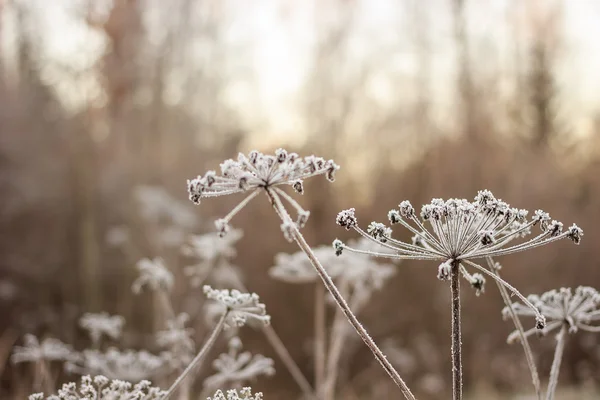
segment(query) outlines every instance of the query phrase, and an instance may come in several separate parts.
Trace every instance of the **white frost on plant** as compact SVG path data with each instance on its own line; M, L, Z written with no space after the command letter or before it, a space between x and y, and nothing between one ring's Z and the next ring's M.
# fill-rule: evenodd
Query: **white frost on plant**
M245 387L239 391L239 394L235 389L227 391L227 394L224 394L221 390L217 390L213 397L208 397L207 400L262 400L264 395L260 392L256 393L253 395L250 387Z
M565 323L569 329L569 333L576 333L579 329L590 332L600 332L600 325L597 324L600 319L600 293L594 288L584 286L580 286L575 289L574 294L571 288L561 288L557 290L551 290L540 295L532 295L528 296L528 300L532 303L547 320L547 326L541 331L542 335L562 327ZM519 303L513 303L512 307L516 314L521 316L532 317L536 316L531 309ZM510 334L508 338L509 343L519 340L519 333L516 331ZM505 319L510 316L510 310L506 306L502 312ZM533 328L525 332L526 337L536 332ZM598 325L590 325L594 323Z
M125 321L125 319L119 315L112 316L105 312L100 313L85 313L79 320L79 326L87 331L93 343L98 344L103 336L106 336L114 340L120 338Z
M134 282L132 286L132 291L138 295L144 287L148 287L151 290L161 290L170 291L174 283L174 279L172 274L165 265L163 260L159 257L152 259L144 258L137 262L136 266L139 272L139 276Z
M93 377L86 375L81 378L81 382L79 386L74 382L64 384L57 394L50 395L45 398L43 393L34 394L29 396L29 400L130 400L159 400L165 396L166 392L157 387L152 387L149 381L143 380L138 383L134 384L120 380L116 380L110 381L107 377L100 375Z
M144 350L139 351L133 350L122 350L115 348L110 348L105 351L95 350L89 349L75 355L65 364L65 368L68 372L83 375L89 374L94 375L103 375L113 379L124 379L130 381L138 381L157 376L162 376L170 371L170 366L168 363L172 356L169 352L162 353L158 356L150 353Z
M237 290L220 290L214 289L207 285L204 285L204 293L208 299L214 300L222 306L222 313L227 311L227 316L225 322L225 327L239 327L243 326L250 321L254 321L266 325L270 324L270 316L266 314L266 309L265 305L259 302L259 296L256 294L243 293Z
M488 269L476 264L473 260L510 254L531 249L565 238L579 244L584 232L574 224L564 231L562 223L552 220L547 213L537 209L529 223L526 218L528 211L509 207L508 203L498 199L487 189L478 192L473 202L463 199L435 199L421 208L420 218L409 201L402 201L397 209L391 210L388 214L390 225L401 225L414 235L411 243L392 238L392 229L382 223L372 222L365 231L359 227L354 208L339 212L336 220L337 224L347 229L353 229L363 237L377 243L382 251L367 251L349 246L338 240L333 243L336 254L340 255L345 250L360 254L366 254L394 259L406 259L439 261L438 278L445 280L450 279L452 272L452 266L456 266L462 275L480 295L484 290L485 279L482 274L492 278L516 295L537 314L537 327L543 328L544 318L517 290ZM525 239L535 225L540 225L541 233L533 238ZM479 273L471 274L466 267L475 268Z
M30 362L34 363L40 361L64 361L68 360L72 357L73 353L72 347L55 338L46 338L40 342L36 336L27 333L23 338L24 346L14 346L11 358L12 363Z
M278 187L284 185L292 186L295 191L300 194L304 193L303 180L314 176L323 175L330 181L335 180L335 173L340 167L332 161L314 156L300 157L295 153L289 153L283 149L277 149L274 155L266 155L257 151L251 151L247 156L239 152L237 160L229 159L221 163L221 174L219 175L214 171L209 171L203 176L192 179L187 182L189 197L193 203L199 204L202 198L249 192L250 194L241 202L225 217L216 221L216 227L222 237L229 231L229 221L246 205L263 190L273 193L285 200L294 208L297 213L296 227L300 228L306 223L309 213L301 208L299 204L290 196ZM284 224L284 232L289 233L289 225Z
M255 379L260 376L265 375L270 376L275 373L274 362L272 359L259 354L254 355L246 351L242 352L242 341L236 336L229 340L227 353L222 353L218 358L213 361L213 366L218 372L206 378L203 384L205 390L210 392L215 390L220 387L228 387L241 388L243 384Z

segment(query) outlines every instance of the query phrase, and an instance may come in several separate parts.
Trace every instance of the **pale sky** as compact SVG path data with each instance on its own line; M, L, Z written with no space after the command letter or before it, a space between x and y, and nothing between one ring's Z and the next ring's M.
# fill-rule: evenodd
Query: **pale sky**
M248 125L273 135L286 135L301 132L305 118L302 109L302 92L311 67L313 50L319 38L315 22L339 18L341 14L329 5L332 1L256 0L224 0L219 3L225 13L228 27L224 39L228 46L242 48L237 61L251 71L252 79L233 77L226 95L230 103L240 110ZM351 29L346 67L350 68L374 57L383 58L371 71L366 88L367 94L383 107L403 96L410 100L411 90L398 94L398 85L411 84L420 68L413 38L415 23L411 5L417 0L357 0ZM76 110L82 98L101 98L101 90L94 78L85 72L105 49L106 41L102 35L89 29L74 17L84 0L13 0L25 2L39 14L45 55L58 61L59 69L53 63L43 68L43 76L54 84L68 106ZM572 116L581 134L585 134L600 103L600 4L595 0L562 0L563 42L557 68L558 82L564 93L563 111ZM512 38L514 27L506 23L513 12L518 15L510 20L523 23L517 27L520 36L526 39L531 25L524 10L528 7L554 3L559 0L469 0L468 14L471 54L480 55L472 67L483 76L501 73L511 65L514 53ZM441 120L450 117L454 93L455 59L450 0L428 0L427 4L430 29L432 74L431 81L434 103L438 106ZM9 7L3 18L4 33L1 45L10 54L12 37L10 31L13 15ZM147 22L160 40L160 16L169 8L148 14ZM94 4L101 11L110 7L110 1L97 0ZM161 4L159 0L144 0L149 4ZM72 79L72 71L79 72L77 81Z

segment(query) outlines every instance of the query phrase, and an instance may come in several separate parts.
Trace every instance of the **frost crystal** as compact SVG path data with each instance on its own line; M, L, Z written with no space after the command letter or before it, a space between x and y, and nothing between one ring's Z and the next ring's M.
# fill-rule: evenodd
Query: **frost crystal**
M145 258L137 262L136 266L139 271L139 277L134 282L132 286L132 291L137 294L141 293L142 288L146 286L152 290L164 290L169 291L173 285L173 275L167 268L161 258L155 258L151 260L147 258Z
M159 400L167 393L159 388L151 386L151 382L144 380L134 385L128 382L117 380L110 381L107 377L100 375L93 378L89 375L81 377L81 383L78 389L76 383L73 382L64 384L57 394L46 397L46 400ZM29 396L29 400L44 400L44 393L40 393Z
M44 360L49 361L65 361L71 358L73 353L71 346L65 344L58 339L50 338L46 338L40 343L37 337L27 333L24 337L24 346L14 346L11 358L12 363L29 362L33 363Z
M220 355L213 363L213 366L218 372L206 378L203 385L207 391L212 391L220 387L241 387L243 383L250 381L262 375L272 376L275 372L273 360L259 354L253 355L249 352L241 352L242 346L241 340L237 336L230 339L228 345L229 351Z
M87 330L90 337L93 343L99 343L103 335L117 340L121 335L125 320L122 316L117 315L111 316L106 312L96 314L92 313L87 313L82 316L79 321L79 325L84 329Z
M239 393L235 390L228 390L226 395L220 390L218 390L213 397L208 397L207 400L263 400L263 395L259 392L253 395L250 387L246 387L241 389Z
M237 290L216 290L207 285L204 288L204 292L208 299L214 300L223 306L227 314L225 322L225 327L240 327L246 324L248 320L252 321L256 321L266 325L270 324L270 316L266 314L266 310L265 305L259 302L259 296L256 294L242 293Z
M576 288L574 294L570 288L561 288L558 290L551 290L540 295L529 295L528 299L548 321L546 326L541 333L545 334L555 329L559 329L563 324L567 324L570 333L575 333L580 329L591 332L600 332L600 325L590 325L590 323L597 323L600 319L600 294L596 289L589 287L581 286ZM512 307L516 314L523 316L534 317L535 315L530 308L526 307L519 303L514 303ZM508 341L512 342L519 339L519 334L515 331L509 335ZM509 315L510 311L506 306L502 312L506 319ZM532 334L536 331L532 329L525 332L526 337Z
M552 220L547 213L537 209L530 221L526 221L527 211L513 208L503 201L498 199L487 189L478 192L473 202L463 199L435 199L421 208L419 220L410 202L404 201L400 203L398 210L391 210L387 216L393 225L401 224L414 235L412 242L408 243L392 238L392 230L381 223L372 222L365 233L358 225L353 208L339 213L336 222L347 229L354 229L362 236L378 244L384 252L365 251L347 246L338 240L334 244L336 254L341 254L343 250L395 259L411 259L439 261L438 277L443 280L449 279L452 273L452 265L458 266L458 270L479 294L483 292L485 280L481 274L470 274L466 267L471 267L503 284L529 306L528 301L510 285L487 269L477 264L473 260L510 254L535 248L566 237L579 245L583 232L576 224L564 231L562 223ZM528 240L521 240L531 234L531 228L537 225L542 229L540 234ZM541 315L537 318L542 321Z
M247 156L240 153L237 160L228 159L221 164L221 174L217 175L215 171L209 171L204 175L187 181L189 197L193 203L200 204L201 198L221 196L237 193L251 192L248 196L241 202L225 217L217 221L217 229L222 236L228 232L230 220L263 189L279 201L285 200L297 211L298 215L296 226L300 229L306 222L308 215L292 197L278 187L282 185L291 185L296 192L301 194L304 192L303 181L308 178L319 175L325 175L329 181L334 181L335 173L339 168L333 161L314 156L300 157L295 153L289 153L283 149L278 149L274 155L266 155L257 151L251 151ZM289 228L287 225L282 227L287 230L289 236Z

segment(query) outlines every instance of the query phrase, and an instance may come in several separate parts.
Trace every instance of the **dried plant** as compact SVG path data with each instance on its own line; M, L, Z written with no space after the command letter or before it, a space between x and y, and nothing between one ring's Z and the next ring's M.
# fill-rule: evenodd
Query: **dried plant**
M177 378L166 393L163 400L169 399L176 391L188 375L199 366L215 343L222 330L232 327L240 327L246 324L248 320L258 321L267 325L270 321L270 316L266 314L265 305L259 302L259 296L254 293L242 293L236 290L218 290L214 289L209 286L204 286L204 292L207 298L214 300L222 306L222 315L204 345L187 367Z
M94 347L98 347L103 336L106 336L114 340L118 339L121 335L125 320L122 316L116 315L112 316L105 312L101 313L85 313L79 320L79 326L87 331Z
M348 230L353 229L362 236L378 244L385 252L367 251L350 247L337 240L333 244L337 255L347 250L360 254L366 254L394 259L408 259L440 261L437 277L441 280L450 281L452 304L452 355L453 399L462 399L462 377L460 293L460 277L464 277L479 295L484 289L485 279L483 275L490 277L520 298L522 302L532 310L536 317L536 328L543 329L545 325L545 318L523 295L496 274L473 261L479 259L511 254L541 246L565 238L579 244L584 232L574 224L563 232L563 224L550 218L547 213L537 209L530 221L526 221L527 211L514 208L502 200L496 199L489 190L479 191L473 202L463 199L435 199L422 207L419 219L412 205L407 201L400 202L399 209L388 212L388 219L392 225L400 224L414 234L411 244L392 238L392 229L382 223L372 222L365 231L359 227L354 208L339 212L336 223ZM538 224L542 230L540 234L517 245L512 242L529 236L531 228ZM467 270L466 266L474 268L478 272L472 274Z
M42 392L29 396L29 400L124 400L161 400L166 393L159 388L151 386L151 382L145 380L133 385L122 380L113 380L101 375L93 377L89 376L83 376L79 387L73 382L64 384L57 394L45 396Z
M213 397L208 397L208 400L262 400L264 396L260 392L253 395L250 387L246 387L238 392L234 389L232 390L228 390L226 395L220 390L218 390Z
M11 358L11 362L15 364L20 363L27 362L32 364L34 369L34 387L37 391L43 387L46 391L53 391L54 387L48 363L54 361L66 361L72 359L73 355L73 351L72 347L55 338L46 338L40 342L34 335L28 334L24 336L24 346L14 346Z
M376 262L374 258L367 255L346 256L338 257L331 250L330 246L321 246L314 249L314 252L323 263L326 270L337 286L353 312L357 315L368 302L374 292L381 289L385 281L395 274L395 266ZM331 330L328 347L323 355L327 363L323 379L322 387L317 387L317 392L326 398L333 398L339 367L339 363L348 335L348 331L344 316L338 308ZM276 265L270 269L269 274L275 279L286 282L299 284L306 283L315 283L318 279L318 275L302 251L293 254L279 253L275 258ZM371 251L374 247L372 241L360 239L353 243L353 247Z
M355 316L331 278L299 231L307 222L309 215L292 197L279 187L283 185L292 186L296 193L304 194L303 181L314 176L323 175L330 181L335 180L335 174L339 167L332 160L326 161L322 158L313 156L301 158L295 153L289 153L283 149L277 149L274 155L266 155L254 150L246 156L240 153L237 160L228 159L221 164L221 175L217 175L215 171L209 171L204 175L188 181L189 200L199 205L202 198L250 192L228 215L215 223L220 235L228 233L230 220L263 190L282 223L280 227L285 238L290 242L295 241L308 258L337 304L353 327L394 382L400 388L407 399L412 400L414 396L406 384ZM284 204L284 200L296 211L297 217L294 222Z
M255 379L259 376L264 375L270 376L275 374L274 361L260 354L252 354L247 351L242 351L242 343L239 337L235 336L228 341L228 352L220 354L213 362L213 366L218 372L206 378L203 383L204 391L211 392L221 387L243 388L243 384Z
M581 330L596 333L600 332L600 325L589 325L600 320L600 294L596 289L585 286L576 287L574 292L569 288L563 288L546 292L541 295L532 295L528 296L529 301L545 316L548 322L545 328L541 331L529 330L523 333L526 338L535 332L545 335L552 331L559 330L556 338L557 342L546 396L546 400L553 400L557 386L560 367L568 334L573 334ZM534 315L529 307L525 307L519 303L515 303L503 310L503 316L508 318L512 307L513 312L520 316L530 317ZM519 332L515 331L509 335L507 341L511 343L520 338Z

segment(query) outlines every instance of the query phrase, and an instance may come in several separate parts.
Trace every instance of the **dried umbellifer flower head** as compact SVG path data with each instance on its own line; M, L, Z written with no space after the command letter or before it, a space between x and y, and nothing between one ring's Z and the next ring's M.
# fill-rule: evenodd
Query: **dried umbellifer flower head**
M301 208L299 204L289 195L278 187L285 185L291 186L299 195L304 193L303 181L314 176L323 175L330 181L334 181L336 172L340 167L333 161L314 156L300 157L295 153L290 153L283 149L277 149L274 155L267 155L253 150L247 155L240 153L237 160L230 159L225 161L221 164L221 174L219 175L214 171L209 171L202 176L187 181L189 197L193 203L199 204L202 198L222 196L232 194L250 192L248 196L241 202L226 216L215 223L220 236L228 234L230 220L246 205L263 190L273 190L291 205L298 214L296 226L301 229L308 219L309 213ZM291 241L290 228L287 224L283 224L282 229L287 238Z

